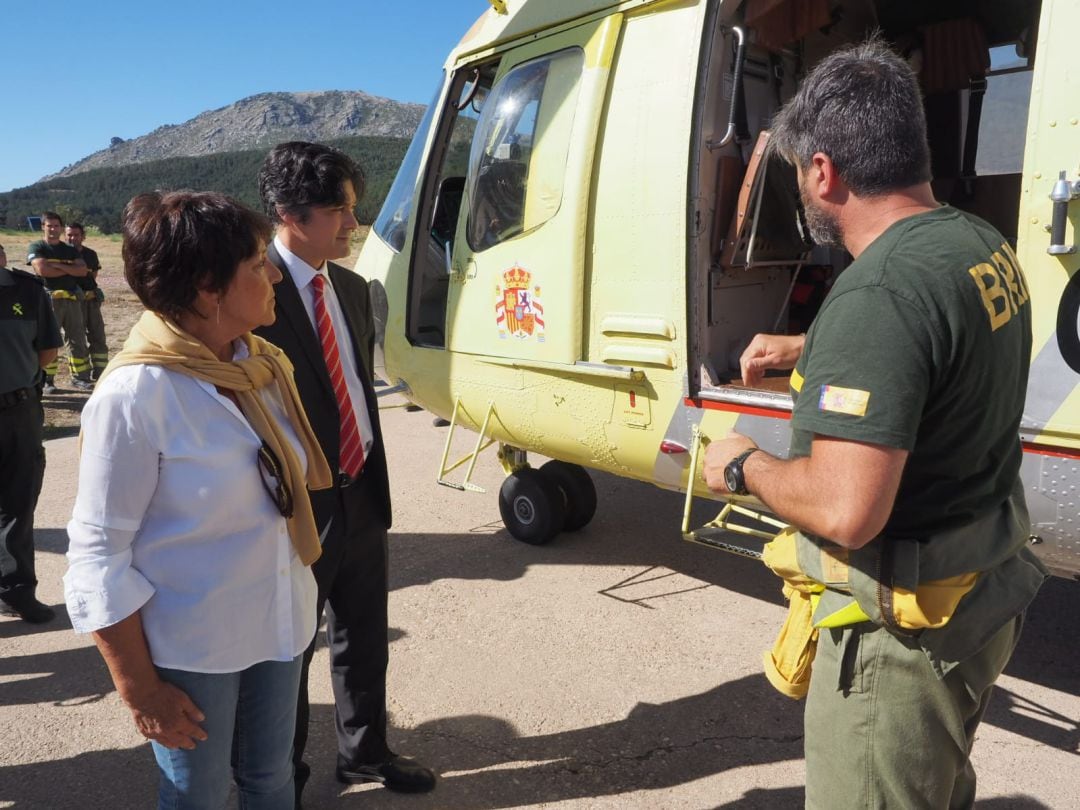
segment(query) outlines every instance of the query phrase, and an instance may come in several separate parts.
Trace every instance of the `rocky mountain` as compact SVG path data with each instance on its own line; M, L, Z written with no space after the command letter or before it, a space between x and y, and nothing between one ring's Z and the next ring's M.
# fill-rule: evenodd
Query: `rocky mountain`
M404 103L355 91L323 91L319 92L275 92L251 96L226 107L205 112L182 124L162 126L146 135L128 140L113 138L110 146L42 179L46 180L73 175L93 169L122 166L177 157L199 156L265 147L284 140L326 141L349 136L381 136L410 139L424 113L423 105Z

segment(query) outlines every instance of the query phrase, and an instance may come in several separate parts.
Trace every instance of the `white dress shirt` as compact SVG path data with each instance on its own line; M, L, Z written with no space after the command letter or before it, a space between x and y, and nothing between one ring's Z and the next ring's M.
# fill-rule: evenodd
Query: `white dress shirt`
M341 357L344 376L363 445L366 460L373 446L374 434L362 384L357 370L359 366L354 351L349 329L325 264L316 269L291 252L275 236L274 245L286 266L298 291L318 342L318 330L315 316L314 303L315 290L312 281L316 274L323 276L326 303Z
M152 660L160 667L207 673L237 672L262 661L291 661L307 647L316 630L316 584L310 568L301 563L290 542L286 522L262 483L257 457L261 441L235 404L210 384L158 365L133 365L115 369L100 383L83 410L79 486L69 530L68 571L64 578L67 609L76 632L101 630L139 611ZM306 457L288 420L280 390L273 384L259 390L306 468ZM236 358L248 355L245 345L236 343Z

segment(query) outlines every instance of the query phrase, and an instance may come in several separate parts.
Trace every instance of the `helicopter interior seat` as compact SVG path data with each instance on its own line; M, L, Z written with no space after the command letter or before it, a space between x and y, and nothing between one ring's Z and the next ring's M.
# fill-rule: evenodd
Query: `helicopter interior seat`
M792 272L804 262L809 248L800 229L799 197L794 168L767 148L769 131L759 131L749 164L744 166L739 158L719 160L712 242L714 252L710 277L710 324L707 347L701 361L703 383L716 387L742 387L739 381L739 356L756 333L787 330L781 314L787 312L792 288ZM787 374L765 380L756 389L787 393Z
M475 198L471 203L469 229L470 241L475 249L481 250L506 240L522 232L523 228L525 193L528 165L524 160L493 160L482 167L477 176L475 188Z
M432 214L432 219L423 259L416 264L421 275L417 289L415 338L425 346L445 347L445 322L449 291L449 257L462 202L466 178L462 176L444 177L440 182Z
M424 274L419 291L417 306L417 336L424 345L440 347L445 345L445 323L449 289L449 277L445 269L446 261L445 248L447 243L439 241L434 234L427 241L427 255L422 264Z

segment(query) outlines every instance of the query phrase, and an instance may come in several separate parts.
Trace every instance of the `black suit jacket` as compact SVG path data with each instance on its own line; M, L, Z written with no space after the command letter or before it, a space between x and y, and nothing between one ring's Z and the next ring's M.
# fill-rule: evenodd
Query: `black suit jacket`
M332 471L339 470L340 428L339 411L318 336L283 259L272 242L268 248L268 259L281 271L283 278L275 287L275 324L254 330L257 334L283 349L294 365L296 384L307 415ZM336 264L328 263L328 273L348 324L353 351L358 366L356 370L362 382L369 416L375 435L371 451L365 461L363 474L381 506L386 527L391 526L391 508L388 475L377 402L372 383L374 328L367 282L360 276ZM332 489L312 493L312 503L317 524L321 533L339 505L337 484Z

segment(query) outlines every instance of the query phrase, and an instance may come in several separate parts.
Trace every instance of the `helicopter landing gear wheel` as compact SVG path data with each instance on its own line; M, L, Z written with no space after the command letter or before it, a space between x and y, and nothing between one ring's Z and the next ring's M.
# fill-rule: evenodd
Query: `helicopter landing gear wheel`
M541 466L538 470L557 484L565 503L565 515L562 530L568 532L576 531L587 525L595 515L597 504L597 495L595 487L587 471L581 466L553 459Z
M547 544L562 528L565 520L565 508L563 495L554 479L532 468L523 468L508 476L502 484L499 495L499 507L505 527L516 540L535 545Z

